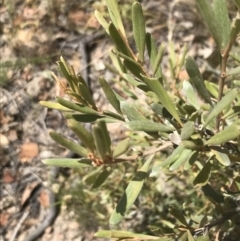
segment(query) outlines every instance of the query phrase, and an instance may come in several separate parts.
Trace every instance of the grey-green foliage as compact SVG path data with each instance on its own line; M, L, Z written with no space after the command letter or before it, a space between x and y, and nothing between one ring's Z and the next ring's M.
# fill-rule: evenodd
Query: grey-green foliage
M69 120L69 126L80 140L82 146L56 133L50 133L54 140L63 146L81 155L81 159L60 159L44 160L44 164L77 167L91 165L93 170L86 173L85 182L95 188L111 181L111 173L121 165L130 164L136 166L141 165L136 173L132 173L132 178L110 217L110 224L114 226L119 224L132 207L147 179L151 176L159 177L165 171L173 180L185 173L187 177L185 181L192 189L189 195L187 189L185 199L194 194L196 207L187 212L181 212L180 206L188 201L180 200L170 207L169 212L174 218L165 219L155 225L155 236L146 236L117 230L97 232L96 237L115 238L153 239L170 240L194 240L196 235L201 240L210 240L216 235L215 224L208 224L207 216L213 217L223 214L227 214L229 210L224 204L221 198L215 198L219 194L221 185L228 185L227 190L230 196L240 192L239 172L234 170L229 167L240 162L240 124L238 119L240 112L240 95L239 90L236 86L226 87L223 96L219 95L216 101L216 93L221 93L220 87L204 80L197 64L192 57L187 57L185 65L190 80L184 80L183 85L175 85L179 94L176 96L168 84L177 79L167 79L161 69L164 44L157 46L151 34L145 32L144 22L144 13L140 3L136 2L132 4L132 16L134 37L137 53L130 47L123 25L118 7L117 0L108 0L107 4L111 22L107 22L99 11L95 12L97 18L116 46L111 55L114 71L128 88L120 88L126 95L136 99L138 95L134 94L134 89L139 87L146 99L146 106L130 99L124 99L118 91L113 91L110 84L103 78L98 79L108 101L116 111L102 111L94 101L87 86L81 76L76 76L75 72L61 56L58 64L61 72L68 81L68 87L64 92L71 97L71 102L57 97L55 104L51 102L41 102L45 107L60 109ZM216 43L221 51L228 51L227 46L231 47L233 36L237 36L234 23L231 28L225 0L215 0L212 6L208 0L197 1L204 19ZM107 128L108 123L123 122L130 137L116 144L112 142ZM183 49L183 57L179 63L175 59L177 55L174 51L173 44L170 43L171 52L170 57L172 77L176 78L182 68L187 51L186 45ZM228 230L222 230L227 235L236 235L236 222L235 215L239 213L239 208L228 216L231 221ZM217 211L211 207L198 206L198 195L204 195L215 207ZM81 126L81 122L89 122L93 124L92 133ZM226 80L223 68L221 81ZM146 64L149 60L151 69L146 69ZM228 52L222 59L227 63ZM163 154L162 150L167 150L169 155ZM157 191L149 190L149 195ZM146 58L145 47L147 51L148 58ZM159 203L153 203L154 208ZM231 77L231 70L227 73ZM228 220L223 220L224 225ZM235 35L231 34L234 29ZM54 76L59 84L58 78Z

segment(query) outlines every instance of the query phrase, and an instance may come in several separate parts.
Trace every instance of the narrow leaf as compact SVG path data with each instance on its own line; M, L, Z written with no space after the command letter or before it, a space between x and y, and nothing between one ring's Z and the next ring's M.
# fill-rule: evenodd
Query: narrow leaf
M223 196L218 193L208 184L205 185L201 187L201 188L204 194L209 200L215 204L219 204L219 203L223 202Z
M142 75L140 74L144 74L142 67L136 62L130 61L125 59L123 62L125 67L130 71L133 75L142 80Z
M102 131L101 130L98 125L93 126L93 132L94 142L99 155L100 155L100 156L103 161L106 157L107 151L107 146L104 140L104 136Z
M93 189L100 187L107 179L110 175L112 172L111 173L111 169L112 168L108 167L106 168L100 172L92 186Z
M219 145L235 139L240 135L240 127L234 124L231 125L227 127L223 130L217 133L204 143L206 144L204 145Z
M175 128L171 126L169 126L162 124L150 121L130 121L126 123L126 126L130 128L131 130L136 131L156 132L170 132L175 130Z
M119 202L113 212L111 216L109 221L110 225L115 225L119 223L122 219L126 213L131 207L135 201L139 194L141 190L144 183L144 181L147 176L149 169L149 167L154 155L152 155L152 156L148 158L144 164L134 177L132 179L128 185L123 196L121 198Z
M156 44L154 40L150 34L148 33L146 33L146 45L148 53L148 55L150 59L150 63L151 65L153 71L154 69L155 64L157 66L156 59L159 52L158 52ZM158 69L157 67L156 75L156 77L162 77L162 75L160 65Z
M102 166L99 166L101 167L98 167L92 171L87 173L83 178L82 181L88 185L92 185L96 180L100 172L106 167Z
M213 3L213 10L215 14L215 15L219 33L220 31L221 39L221 48L224 49L227 45L229 43L230 35L230 30L231 26L230 22L229 15L227 7L227 1L225 0L214 0Z
M125 31L123 25L121 18L117 0L106 0L109 14L112 21L116 28L120 30L124 37L126 37Z
M239 17L235 19L233 20L235 21L233 21L231 30L230 35L230 41L233 42L235 41L240 31L240 21Z
M52 109L54 109L62 111L72 111L72 110L60 104L55 102L45 101L40 101L39 104L45 107Z
M206 88L201 74L195 61L192 57L188 56L186 59L186 64L185 62L186 70L187 72L191 80L191 81L199 95L208 103L212 106L212 102L209 93Z
M130 146L130 142L129 138L127 138L123 140L118 143L114 149L113 154L113 156L114 158L119 156L125 153L126 153Z
M200 171L195 178L193 182L193 185L198 186L205 186L208 182L209 179L211 175L211 172L212 164L210 160L208 160L208 161Z
M240 73L240 66L237 67L232 69L231 69L225 74L227 75L239 75Z
M200 108L198 101L198 98L196 93L190 82L189 82L185 80L183 82L183 90L185 97L186 95L186 100L187 104L189 104L195 107L196 110L199 110Z
M153 76L155 76L157 74L158 79L160 77L162 77L162 72L160 64L161 63L165 48L165 44L163 42L159 47L155 61L153 67Z
M219 93L218 87L217 85L213 83L208 81L204 81L204 83L207 89L211 94L213 96L217 99L218 97L218 91Z
M183 145L179 145L172 153L169 157L160 164L159 167L156 166L156 168L162 169L163 168L167 166L172 164L172 163L178 159L184 150L185 149ZM154 171L156 171L155 169Z
M94 122L99 119L101 119L105 116L98 114L99 115L89 114L72 114L64 113L64 116L68 119L73 119L79 122L87 123Z
M136 45L139 54L139 58L140 62L143 62L144 58L145 42L145 22L142 8L140 3L139 2L135 2L132 6L132 16L133 32Z
M86 156L88 155L88 151L85 148L70 140L55 132L51 132L49 133L51 137L54 141L68 149L81 156Z
M94 234L96 235L93 236L100 238L106 238L125 239L142 240L152 240L159 239L159 237L147 235L134 233L133 232L118 230L101 230Z
M87 106L85 106L72 102L74 101L69 101L58 97L56 98L58 102L58 103L72 110L77 111L82 113L91 114L100 114L97 111Z
M104 78L99 78L99 82L101 87L103 90L105 94L105 95L109 102L119 114L121 114L120 103L112 89Z
M109 25L107 22L104 18L102 14L97 10L95 10L95 16L98 21L109 35L109 29L108 31Z
M206 127L210 121L223 111L223 110L231 104L238 94L239 93L237 89L233 89L227 93L217 104L212 110L207 117L207 118L203 126Z
M112 156L111 145L111 139L108 131L107 126L105 121L104 121L101 120L97 122L97 124L102 133L102 137L103 136L102 142L104 142L106 147L106 155Z
M125 101L120 101L120 105L122 113L125 114L130 121L135 120L143 121L147 119L142 115L139 113Z
M194 123L193 121L190 121L186 122L183 126L183 127L181 131L181 140L185 140L189 139L192 134L194 133L195 127Z
M211 150L211 154L212 153L214 154L216 159L223 165L226 166L230 166L231 162L227 154L224 153L220 151L215 150Z
M87 148L92 152L96 151L95 150L94 140L92 134L81 125L80 123L73 119L69 119L68 121L68 125L71 129L78 137Z
M134 55L128 44L128 43L124 37L121 34L118 30L114 25L113 23L110 23L109 28L109 32L110 36L115 44L117 49L124 54L133 59L135 59Z
M176 170L183 164L187 161L189 157L192 153L193 151L189 149L184 149L183 151L177 160L170 166L169 170L172 171Z
M169 211L171 214L172 215L183 225L187 227L188 225L188 224L185 217L184 216L178 209L173 206L170 206Z
M221 45L222 41L220 32L218 24L216 17L209 0L198 0L197 3L201 13L206 23L206 24L210 31L213 37L219 48L221 48Z
M154 78L149 78L145 76L143 76L143 79L146 85L148 85L151 90L156 94L159 100L162 104L169 112L178 122L179 124L183 124L182 123L179 116L177 112L174 104L168 93L166 91L162 85L160 81L160 79Z
M64 167L74 168L83 167L87 167L92 166L92 160L84 158L73 159L69 158L53 158L49 159L43 159L42 162L47 165L53 166Z
M191 155L190 155L188 159L185 163L184 166L184 170L186 170L190 169L193 165L194 163L197 159L199 152L197 151L193 151Z

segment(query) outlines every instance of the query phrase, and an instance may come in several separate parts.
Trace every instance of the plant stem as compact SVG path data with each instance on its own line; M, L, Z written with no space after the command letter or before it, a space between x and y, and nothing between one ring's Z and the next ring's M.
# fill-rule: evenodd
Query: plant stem
M235 41L235 38L234 41L230 41L226 47L226 49L222 52L221 57L222 57L221 62L221 75L219 81L219 89L218 98L218 102L222 99L223 93L224 83L225 85L226 73L227 62L229 55L229 53ZM220 124L221 118L221 113L217 116L216 123L216 131L219 131Z

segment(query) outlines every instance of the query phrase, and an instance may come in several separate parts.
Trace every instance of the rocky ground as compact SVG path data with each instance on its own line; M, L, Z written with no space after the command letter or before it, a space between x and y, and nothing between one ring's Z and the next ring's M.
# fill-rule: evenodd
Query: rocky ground
M61 131L65 136L73 137L66 127L64 118L58 111L48 110L40 106L38 102L42 100L53 100L61 92L51 76L51 71L58 73L56 62L61 54L89 83L95 99L102 108L108 108L97 83L98 77L104 76L109 82L114 75L105 67L105 63L109 63L108 53L111 48L110 41L101 28L93 15L94 9L102 11L106 10L105 1L27 0L7 0L0 4L0 24L1 28L0 43L1 62L0 67L0 86L0 131L1 173L0 230L1 240L8 241L40 241L97 240L92 236L101 226L90 213L84 214L83 210L86 206L80 206L74 209L68 207L69 192L58 195L63 186L66 190L71 186L64 183L73 180L74 173L70 170L46 167L42 164L41 159L57 156L67 156L72 154L56 145L47 134L51 130ZM189 43L189 54L197 56L201 59L206 58L213 50L213 42L201 21L201 17L193 1L176 1L152 0L150 1L142 1L146 16L147 31L153 34L158 43L173 41L176 52L179 52L184 43ZM130 37L131 29L129 18L131 0L120 1L125 25ZM112 126L113 138L119 138L122 134L121 129ZM179 76L180 81L186 78L185 70ZM82 211L80 219L75 217L78 209ZM91 210L92 204L89 205L87 210ZM165 70L167 71L167 60Z

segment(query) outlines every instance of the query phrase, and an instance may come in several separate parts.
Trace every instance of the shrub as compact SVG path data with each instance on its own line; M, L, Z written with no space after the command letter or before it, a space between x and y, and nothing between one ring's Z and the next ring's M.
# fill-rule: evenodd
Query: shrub
M121 92L130 97L126 101L118 91L114 91L104 78L99 78L99 82L108 101L115 111L101 110L94 101L87 85L82 77L75 74L74 69L66 63L62 56L58 64L60 71L67 81L67 85L63 84L54 74L54 77L67 96L69 100L57 97L55 102L41 102L45 107L61 110L68 121L69 127L81 141L80 145L55 132L49 134L56 142L82 157L75 159L62 159L58 158L43 160L44 164L68 167L87 167L91 166L95 169L84 177L85 182L93 188L99 188L121 164L125 165L129 163L140 168L132 174L132 178L110 217L109 223L112 230L103 230L96 233L97 237L122 239L161 240L214 240L238 240L239 234L240 207L239 203L240 181L239 171L240 155L240 105L239 80L233 80L230 85L226 85L226 78L232 78L240 73L239 67L227 69L231 49L240 31L240 19L239 15L240 1L235 1L238 11L236 17L231 23L229 18L225 0L214 0L211 5L208 0L198 0L197 4L205 22L215 40L218 50L220 62L220 73L218 85L203 79L197 64L193 58L187 55L187 50L185 46L178 60L170 56L172 76L176 79L181 69L185 66L189 79L183 81L181 85L176 85L177 90L171 90L168 79L162 71L161 65L165 45L157 46L151 34L146 33L143 11L140 2L135 2L132 6L132 18L133 32L137 53L131 48L127 39L116 0L107 0L107 5L111 22L107 22L99 11L95 10L95 16L111 38L115 46L111 55L113 62L113 68L121 81ZM184 183L186 189L179 187L184 192L180 195L183 199L169 204L167 212L171 217L154 222L149 235L114 229L121 221L135 202L144 184L145 180L151 177L159 178L164 173L177 182L180 178ZM128 137L117 143L112 143L107 127L108 123L123 122L130 131ZM83 124L87 122L93 123L91 131L85 128ZM137 89L141 90L144 100L136 94ZM151 196L153 201L156 190L151 190ZM148 203L152 208L156 208L157 203ZM238 61L236 56L230 55Z

